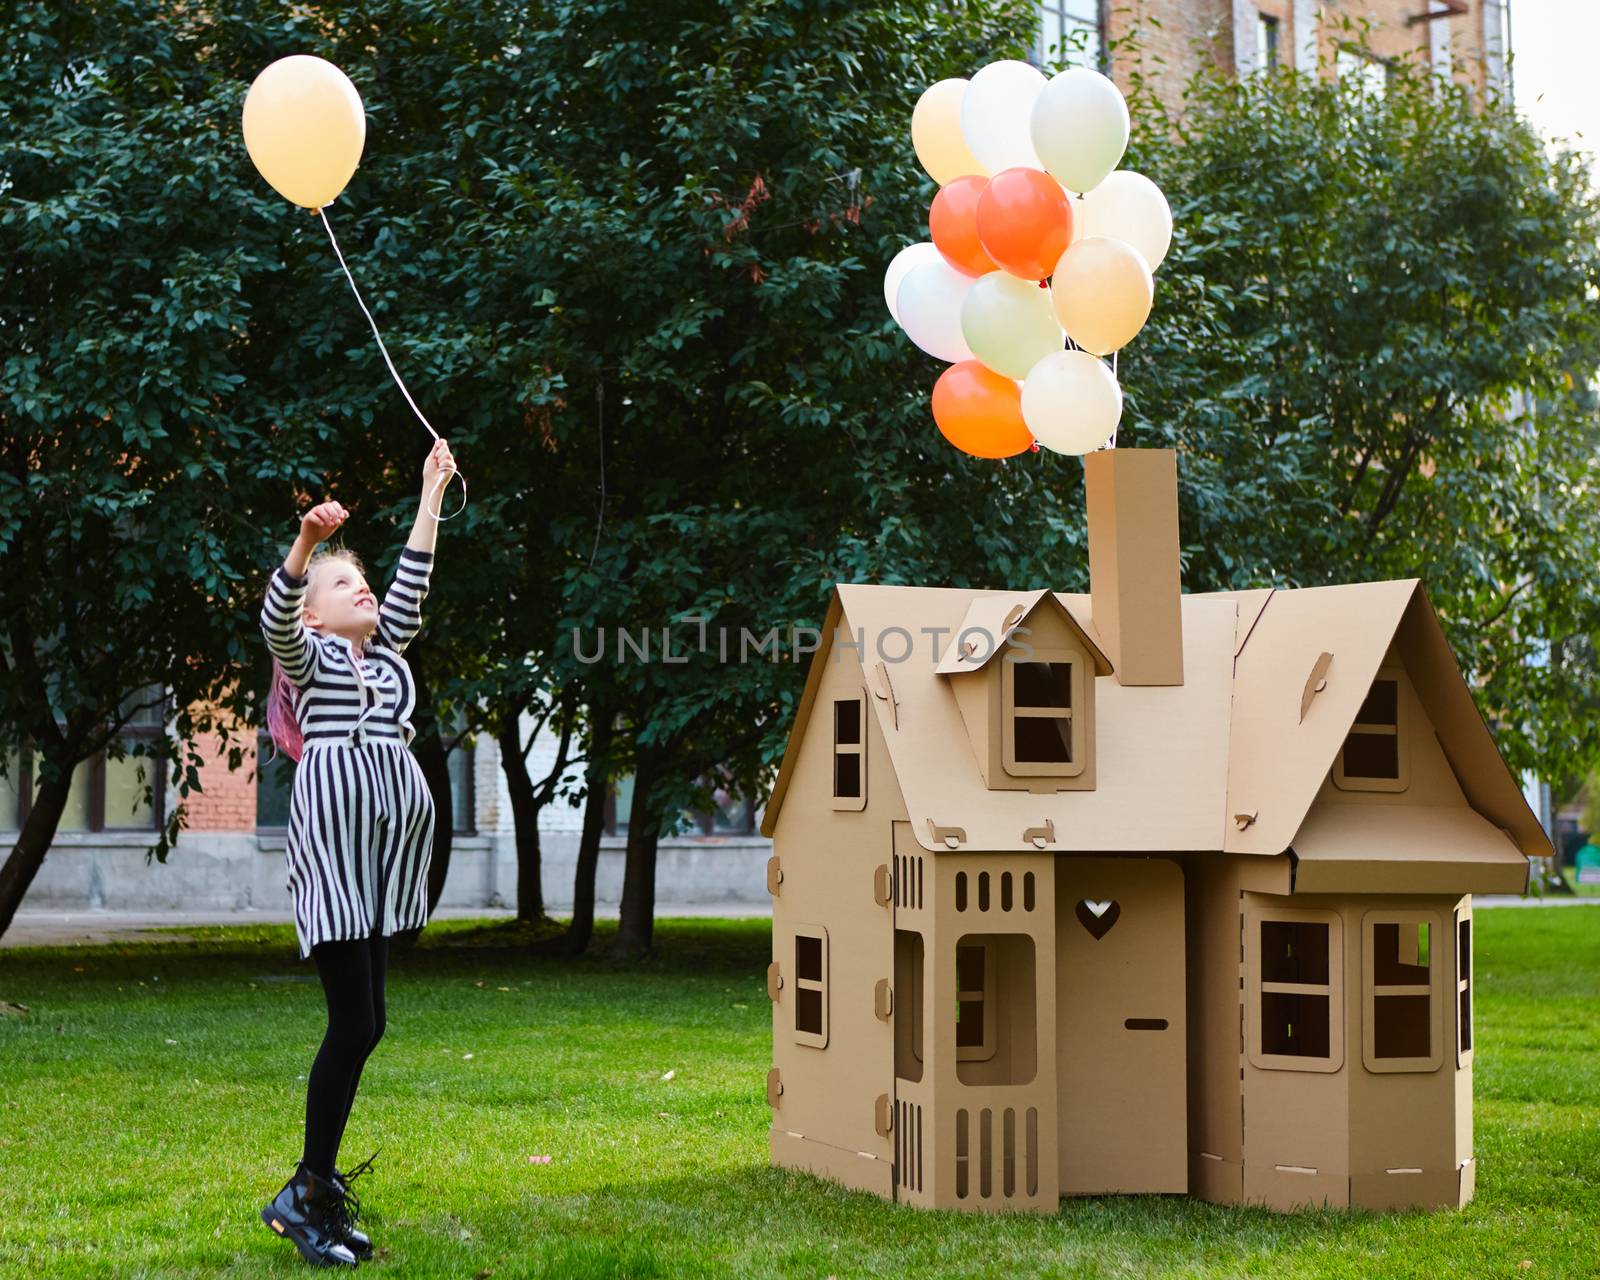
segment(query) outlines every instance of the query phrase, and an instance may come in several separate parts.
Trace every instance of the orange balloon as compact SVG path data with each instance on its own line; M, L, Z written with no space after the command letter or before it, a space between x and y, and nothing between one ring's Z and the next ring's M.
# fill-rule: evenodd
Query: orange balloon
M1020 278L1038 281L1050 276L1072 239L1072 210L1067 194L1053 177L1037 169L1012 168L992 176L978 199L975 220L980 245L988 257L1003 270Z
M1020 389L1015 380L994 372L974 358L951 365L939 378L932 393L932 410L936 424L945 438L963 452L981 458L1005 458L1024 452L1032 446L1034 438L1022 419Z
M955 179L941 188L930 209L929 222L932 241L953 268L975 278L997 268L982 248L976 225L976 210L988 179L973 174Z

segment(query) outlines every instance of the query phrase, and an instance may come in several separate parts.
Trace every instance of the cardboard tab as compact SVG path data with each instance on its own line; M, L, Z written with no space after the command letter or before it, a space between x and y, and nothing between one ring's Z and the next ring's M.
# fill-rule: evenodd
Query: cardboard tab
M767 968L767 990L770 1000L777 1001L780 997L780 993L784 983L780 971L779 962L773 961Z
M767 889L769 894L777 895L783 878L779 856L774 855L767 861Z
M891 873L887 864L881 864L875 868L873 879L873 898L876 904L881 907L888 907L892 901L893 893L893 885Z
M769 1070L766 1080L766 1090L768 1106L775 1109L779 1107L781 1095L784 1091L779 1068L774 1067Z
M892 1016L893 1008L893 1002L892 989L888 979L879 979L875 985L874 994L874 1014L881 1021L887 1021Z

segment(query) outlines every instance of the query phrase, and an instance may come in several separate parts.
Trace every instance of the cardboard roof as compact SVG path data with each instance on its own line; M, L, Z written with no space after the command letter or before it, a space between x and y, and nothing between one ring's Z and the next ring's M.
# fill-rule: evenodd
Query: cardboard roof
M1003 650L1006 641L1016 629L1024 623L1041 601L1046 600L1064 616L1072 630L1084 643L1094 663L1097 675L1111 675L1113 668L1087 624L1075 616L1062 598L1046 589L975 595L951 636L935 669L938 674L956 674L980 670ZM980 645L975 636L971 642L975 649L971 653L963 652L960 640L970 629L987 637L987 643Z
M997 637L1008 614L1022 604L1022 620L1047 595L1059 605L1101 661L1088 595L859 584L836 585L761 830L773 835L825 666L835 657L834 628L865 638L864 667L880 661L877 638L893 630L884 652L897 657L906 647L902 631L915 637L909 658L886 663L898 704L898 727L874 697L873 704L918 842L932 852L948 847L933 840L929 824L964 829L963 850L1035 851L1023 833L1053 820L1056 852L1150 852L1218 851L1276 856L1292 847L1391 642L1396 644L1468 802L1528 856L1548 855L1551 846L1500 756L1453 660L1435 614L1416 579L1335 587L1191 594L1180 597L1186 681L1180 686L1124 686L1110 678L1096 681L1096 789L1089 791L1034 792L986 789L953 691L941 671L971 669L951 652L963 626L980 625ZM1311 676L1326 652L1322 689L1313 693ZM1412 856L1397 848L1374 852L1372 860ZM943 630L937 657L929 631Z

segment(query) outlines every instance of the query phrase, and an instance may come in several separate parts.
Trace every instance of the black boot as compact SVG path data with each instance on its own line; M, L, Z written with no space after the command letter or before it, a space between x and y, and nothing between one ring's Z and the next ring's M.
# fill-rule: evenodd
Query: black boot
M261 1211L261 1218L278 1235L292 1240L303 1257L313 1265L354 1267L358 1265L354 1252L338 1237L337 1228L343 1197L330 1180L314 1175L302 1162L293 1177Z
M340 1196L340 1204L335 1215L335 1229L338 1237L359 1260L369 1260L374 1253L370 1237L357 1226L360 1216L360 1201L349 1185L354 1179L369 1171L378 1152L376 1151L347 1173L341 1173L336 1169L332 1180Z

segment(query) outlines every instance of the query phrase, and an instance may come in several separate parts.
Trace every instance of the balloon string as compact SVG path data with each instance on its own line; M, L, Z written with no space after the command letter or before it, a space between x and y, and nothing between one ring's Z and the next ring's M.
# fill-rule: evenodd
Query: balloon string
M326 230L337 258L357 301L371 328L381 353L393 379L416 416L436 441L441 438L415 402L390 357L378 327L359 290L346 262L324 209L319 207L316 211ZM453 468L442 473L429 495L428 513L438 522L460 515L466 504L466 484L464 476ZM442 516L442 492L452 476L460 478L463 490L462 504L449 516ZM437 507L430 502L435 497L440 498Z

